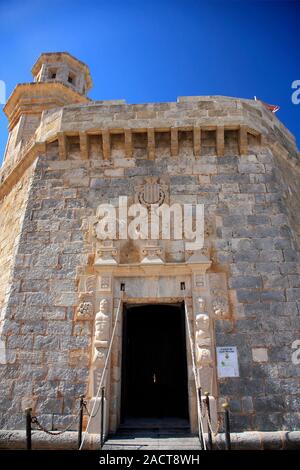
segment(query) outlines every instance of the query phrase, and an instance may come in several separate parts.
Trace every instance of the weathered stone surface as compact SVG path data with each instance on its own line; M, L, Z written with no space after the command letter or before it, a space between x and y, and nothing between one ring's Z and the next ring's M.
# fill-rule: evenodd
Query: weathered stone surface
M267 113L259 102L225 97L181 97L177 103L131 105L121 102L91 102L84 96L89 84L89 71L74 59L55 55L58 73L67 73L71 61L78 73L75 87L67 81L67 75L60 75L65 86L53 83L47 75L50 58L46 55L46 66L37 83L17 87L6 108L10 121L10 139L4 164L1 170L0 199L0 303L1 321L0 370L2 395L0 402L2 428L24 429L23 407L30 404L46 425L51 426L52 412L60 428L69 423L76 409L78 396L84 392L91 399L91 366L94 348L94 317L79 319L76 313L80 302L89 302L94 313L102 295L113 304L112 315L116 315L121 279L126 283L126 295L139 302L180 302L184 298L179 284L184 281L186 286L185 296L193 307L189 310L192 328L199 304L210 318L209 348L214 381L212 389L215 398L225 398L231 403L232 431L258 430L263 431L293 430L299 428L299 366L292 362L292 342L299 339L300 289L299 254L299 158L292 135L271 113ZM205 239L201 255L211 264L208 273L192 273L192 257L182 240L171 240L149 249L146 244L127 240L114 243L110 256L99 255L99 243L91 229L100 202L117 204L119 196L128 196L130 203L136 200L136 187L144 187L147 178L155 177L169 203L204 203ZM109 377L109 430L117 429L120 402L122 331L119 327L113 349ZM240 377L218 380L214 347L237 345ZM271 433L264 438L261 434L250 434L246 446L254 448L278 448L280 435ZM191 358L188 351L190 420L194 428L196 418ZM141 264L141 252L150 250L163 262L150 268ZM31 109L37 98L42 110L46 97L48 105L42 116L30 115ZM16 114L20 97L27 98L26 119ZM107 256L115 267L110 271L102 264L95 268L95 259L103 260ZM221 285L208 289L213 275L223 279ZM241 440L233 437L236 447ZM57 98L63 105L57 108ZM195 300L203 297L202 304Z

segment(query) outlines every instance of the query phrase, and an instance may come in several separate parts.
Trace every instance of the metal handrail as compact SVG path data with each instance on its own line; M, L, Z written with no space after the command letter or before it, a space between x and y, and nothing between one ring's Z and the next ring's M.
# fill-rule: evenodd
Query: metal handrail
M207 450L204 434L204 430L201 409L201 386L199 378L197 371L195 359L194 348L188 316L187 305L186 298L184 301L185 314L185 318L187 326L190 347L192 360L192 366L195 383L196 392L197 408L198 429L198 433L201 446L203 450Z
M92 419L98 413L100 406L94 414L97 401L96 400L99 396L102 391L105 387L104 384L104 380L106 377L107 368L109 361L111 353L113 343L116 329L121 309L122 298L120 298L116 316L112 333L108 350L100 381L97 392L91 412L88 421L79 450L83 449L84 442ZM102 407L101 405L102 411L103 416L103 403L102 402L104 397L102 395L101 399ZM103 436L101 436L101 447L103 444ZM101 422L104 420L102 415L101 417Z

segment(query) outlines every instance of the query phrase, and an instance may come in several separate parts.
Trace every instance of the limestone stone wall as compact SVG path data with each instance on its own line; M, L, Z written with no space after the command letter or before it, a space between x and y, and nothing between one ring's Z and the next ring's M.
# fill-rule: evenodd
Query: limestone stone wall
M294 241L297 246L299 251L300 245L300 214L299 210L300 204L299 181L299 170L295 169L289 165L288 161L281 158L277 155L275 159L277 174L278 172L277 178L281 188L282 197L282 201L286 208L292 230L292 234Z
M0 273L0 312L4 309L6 294L8 293L10 286L9 282L12 270L16 261L16 255L18 248L19 237L23 228L23 224L27 202L29 194L30 183L33 171L34 171L32 166L22 177L9 194L0 204L0 220L1 224L0 237L0 264L1 268Z
M2 334L9 363L1 365L3 392L1 398L1 428L24 428L23 408L30 404L45 426L50 427L53 414L56 427L63 427L71 422L77 411L79 395L87 392L93 333L91 323L75 321L78 304L78 273L95 262L95 246L89 231L89 219L94 216L99 204L105 202L117 203L118 196L128 196L133 202L136 189L149 175L164 178L172 202L204 203L205 208L205 242L203 253L213 263L208 273L225 273L230 303L230 316L225 320L216 320L216 346L238 346L240 377L219 380L218 391L219 403L228 398L231 402L233 431L295 429L299 426L299 366L293 365L291 344L299 335L299 258L293 242L294 232L284 198L282 184L271 145L261 142L259 136L241 134L239 128L223 130L223 135L215 128L201 130L201 143L193 128L179 129L175 137L163 120L171 117L175 124L198 115L212 119L221 111L206 103L196 108L187 101L178 106L158 105L160 112L151 105L138 108L123 105L107 107L96 105L67 107L59 118L62 133L49 139L46 152L39 154L26 207L25 218L19 240ZM172 241L164 244L165 260L169 262L185 262L184 243ZM120 263L135 263L139 259L134 243L122 244ZM87 139L81 132L99 125L105 119L120 124L112 133L94 131ZM127 125L133 118L141 128L129 138L121 125L121 120ZM255 114L243 104L242 108L227 101L228 113ZM151 118L162 120L158 131L148 128ZM282 130L281 138L292 148L292 138ZM38 136L43 140L43 122ZM52 131L47 128L44 133L49 137ZM268 115L268 127L274 117Z

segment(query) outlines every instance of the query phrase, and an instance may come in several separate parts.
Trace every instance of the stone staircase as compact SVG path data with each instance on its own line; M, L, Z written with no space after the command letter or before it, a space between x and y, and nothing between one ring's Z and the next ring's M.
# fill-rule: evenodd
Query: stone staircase
M104 445L103 450L189 450L200 450L200 445L198 437L190 434L190 429L187 421L183 420L158 420L141 419L137 420L128 420L120 427L115 435L109 436Z

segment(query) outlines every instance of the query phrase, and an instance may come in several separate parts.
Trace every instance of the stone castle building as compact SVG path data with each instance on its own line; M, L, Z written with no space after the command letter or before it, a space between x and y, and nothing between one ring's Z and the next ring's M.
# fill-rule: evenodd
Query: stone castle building
M1 392L1 429L24 429L24 408L29 406L45 427L64 428L77 416L79 395L85 394L90 407L99 400L97 392L107 358L105 385L107 430L114 433L129 417L184 419L193 433L197 428L197 404L193 358L202 389L211 393L214 414L226 400L230 402L232 431L251 431L294 430L300 425L300 370L292 343L300 338L300 298L299 253L300 233L299 158L294 138L274 114L258 101L218 96L180 97L176 102L131 105L122 101L93 101L86 95L92 85L89 67L67 53L43 53L32 68L33 82L17 85L4 108L9 124L9 136L0 177L0 293L1 333L0 356ZM148 211L162 204L204 204L204 246L192 250L186 239L133 239L115 236L103 241L99 235L99 204L109 203L117 207L120 196L128 198L128 205L138 202ZM237 351L237 364L217 364L217 347ZM90 432L97 432L98 421L91 424Z

